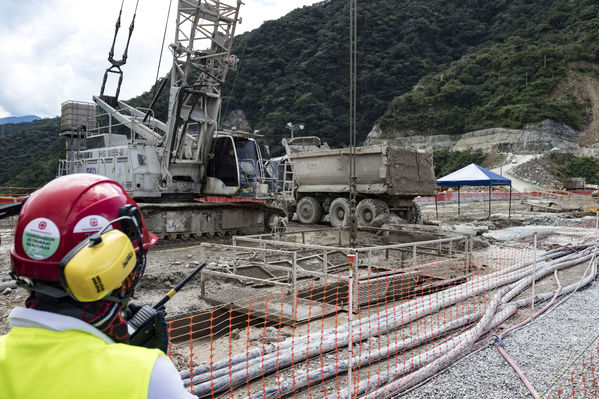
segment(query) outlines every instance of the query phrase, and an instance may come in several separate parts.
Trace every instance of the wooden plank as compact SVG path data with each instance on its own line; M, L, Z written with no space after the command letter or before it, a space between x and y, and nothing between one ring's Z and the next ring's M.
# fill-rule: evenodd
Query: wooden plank
M257 298L252 301L251 309L245 306L235 306L237 311L245 313L251 311L250 315L261 319L265 318L274 323L279 323L291 325L308 322L314 319L318 319L335 313L342 309L341 307L329 304L325 302L317 302L302 298L297 298L297 302L292 301L294 297L290 296L279 299L275 298L270 298L267 304L265 297L262 301Z
M450 279L443 280L437 281L430 283L421 285L414 290L414 295L421 295L425 293L431 293L445 288L449 286L456 285L460 284L466 281L468 277L474 275L474 273L469 273L471 274L464 275Z

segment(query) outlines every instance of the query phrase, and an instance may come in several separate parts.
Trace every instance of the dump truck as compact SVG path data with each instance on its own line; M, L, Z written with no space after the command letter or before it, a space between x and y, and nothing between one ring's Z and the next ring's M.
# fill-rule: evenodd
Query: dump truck
M277 173L282 184L278 185L289 215L297 214L298 221L302 223L318 223L328 213L332 227L341 227L347 223L350 207L349 199L350 183L350 148L332 149L317 136L308 136L282 140L286 153L286 161L278 165L270 165L270 173ZM356 217L359 225L370 225L377 216L387 213L394 213L413 225L421 222L421 213L418 204L413 200L418 196L430 196L436 194L436 182L434 172L432 150L417 150L402 148L386 143L356 148L356 188L357 196Z
M583 177L575 177L571 178L565 179L561 182L566 190L584 190L586 186L586 179Z

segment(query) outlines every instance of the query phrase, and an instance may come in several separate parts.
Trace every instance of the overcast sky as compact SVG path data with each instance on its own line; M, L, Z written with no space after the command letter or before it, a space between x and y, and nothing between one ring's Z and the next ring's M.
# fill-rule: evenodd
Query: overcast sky
M114 26L122 0L104 0L100 1L80 0L0 0L0 117L17 116L32 114L42 117L52 117L60 115L60 104L67 100L91 101L91 96L99 94L104 71L109 65L107 57L114 33ZM124 78L119 98L127 99L137 95L150 88L155 79L169 0L139 0L135 29L132 36L127 64L123 67ZM242 22L236 32L241 33L259 27L262 22L279 18L295 8L315 3L315 0L244 0L240 14ZM136 0L124 0L122 23L115 53L115 58L121 58ZM160 74L164 74L169 70L172 58L169 51L165 49ZM174 24L169 23L165 45L170 44L174 37ZM172 18L176 11L177 1L173 1ZM233 5L235 0L227 0Z

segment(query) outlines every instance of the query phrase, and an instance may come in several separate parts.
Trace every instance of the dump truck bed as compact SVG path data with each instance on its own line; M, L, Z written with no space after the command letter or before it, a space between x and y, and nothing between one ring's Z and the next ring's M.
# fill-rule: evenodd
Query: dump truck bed
M426 196L435 194L435 179L434 175L432 151L406 149L385 143L383 144L356 148L357 192L364 195L384 195L406 197ZM308 146L286 145L287 155L293 166L294 176L297 186L297 191L301 193L318 192L333 192L338 193L349 192L349 168L350 152L348 148L330 150L327 145L319 146L314 145Z

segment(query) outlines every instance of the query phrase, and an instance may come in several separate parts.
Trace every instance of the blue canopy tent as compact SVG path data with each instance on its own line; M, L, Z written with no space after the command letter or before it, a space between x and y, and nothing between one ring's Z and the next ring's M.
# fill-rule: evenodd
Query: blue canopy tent
M511 180L499 175L473 163L467 166L437 180L437 185L445 187L458 187L458 215L460 212L460 186L489 186L489 219L491 216L491 186L510 186L509 207L509 216L511 219L511 209L512 187Z

